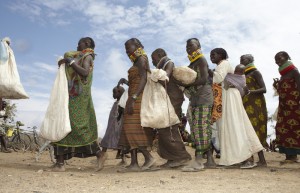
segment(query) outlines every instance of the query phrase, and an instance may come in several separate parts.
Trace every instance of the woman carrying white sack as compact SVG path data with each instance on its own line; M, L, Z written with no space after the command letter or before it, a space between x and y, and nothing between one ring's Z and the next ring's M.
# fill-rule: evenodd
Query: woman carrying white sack
M1 98L12 99L25 99L29 98L22 85L20 81L20 79L14 55L14 53L10 46L11 42L10 38L6 37L1 40L0 45L0 96Z

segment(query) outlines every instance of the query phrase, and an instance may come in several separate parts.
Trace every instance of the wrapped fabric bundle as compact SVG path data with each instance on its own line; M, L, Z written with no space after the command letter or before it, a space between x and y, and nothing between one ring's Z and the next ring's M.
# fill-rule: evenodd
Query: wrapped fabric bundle
M194 83L197 77L197 73L192 69L186 66L181 66L179 67L175 67L173 71L173 77L177 80L183 83L184 84L188 85L193 83L193 81Z
M9 38L4 38L1 42L2 46L3 44L6 50L7 50L8 58L5 62L2 61L0 65L0 98L13 99L25 99L29 98L22 85L20 81L19 73L18 72L16 63L13 51L10 47L8 43L10 42Z

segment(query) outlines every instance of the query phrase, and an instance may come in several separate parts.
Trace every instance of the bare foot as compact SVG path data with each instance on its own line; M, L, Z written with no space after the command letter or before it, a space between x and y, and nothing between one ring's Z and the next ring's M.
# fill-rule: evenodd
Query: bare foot
M116 171L120 173L135 172L140 172L141 170L141 168L137 165L129 165L129 166L118 170Z
M204 163L205 168L207 168L212 169L217 167L217 166L214 162L210 162L206 161L208 162Z
M193 172L202 171L204 170L204 166L201 162L200 160L196 160L192 161L188 166L186 166L181 169L183 172Z
M146 170L152 167L155 163L155 159L154 158L150 158L149 160L144 163L141 169L144 170Z
M65 168L64 165L59 164L55 164L53 168L50 170L53 172L65 172Z
M170 163L174 162L172 160L168 160L167 162L159 166L161 168L170 168Z
M260 167L267 167L267 163L265 162L257 162L257 166Z
M125 160L121 160L117 165L118 166L125 166L127 164Z
M98 166L96 170L97 171L99 171L103 169L105 161L106 161L107 157L107 153L105 152L101 152L100 154L100 158L97 158L97 162Z
M173 162L169 163L169 166L172 168L179 167L185 165L186 165L186 163L190 160L188 159L182 159L184 160L175 161L171 161Z
M258 166L256 165L258 164L251 162L253 161L247 161L243 163L240 167L240 169L251 169Z

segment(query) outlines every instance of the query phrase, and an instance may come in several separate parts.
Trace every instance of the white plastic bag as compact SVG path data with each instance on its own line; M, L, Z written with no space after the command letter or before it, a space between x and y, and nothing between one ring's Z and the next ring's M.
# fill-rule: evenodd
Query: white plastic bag
M69 114L69 107L68 109L69 101L68 84L65 72L65 64L62 64L59 69L51 93L49 105L47 109L45 117L40 129L40 135L44 138L50 141L54 142L59 141L65 137L71 132L71 128Z
M187 85L194 83L197 77L197 72L192 69L186 66L182 66L178 67L175 67L172 74L175 79Z
M25 99L29 98L22 85L20 81L19 73L18 72L16 63L13 51L7 43L6 41L2 41L8 52L8 60L0 64L0 96L1 98L12 99Z
M128 89L126 89L122 95L118 103L119 106L125 109L126 104L128 97Z
M7 62L8 58L8 51L3 41L1 41L0 44L0 65L3 64L5 64Z
M147 82L144 89L141 104L141 114L140 112L141 120L141 127L149 127L159 129L164 128L180 123L179 119L175 112L174 108L172 105L165 89L160 83L152 81L155 79L157 80L157 77L160 77L160 80L167 80L168 78L165 71L156 69L151 70L151 74L148 74ZM154 73L165 73L165 76L158 75Z

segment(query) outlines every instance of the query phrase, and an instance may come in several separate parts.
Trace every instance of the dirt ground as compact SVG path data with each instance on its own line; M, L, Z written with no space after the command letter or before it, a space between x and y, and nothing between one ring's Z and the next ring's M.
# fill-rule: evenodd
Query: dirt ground
M149 172L127 173L118 173L117 170L121 167L116 165L121 161L115 159L116 151L109 151L108 159L103 170L99 172L94 172L95 164L95 158L88 158L84 159L74 158L69 161L66 167L66 172L61 173L48 171L52 164L48 152L44 152L39 162L35 161L33 152L22 153L14 152L9 154L0 152L0 180L1 184L0 189L0 193L13 192L30 192L35 193L58 192L78 192L125 193L129 192L142 193L162 193L166 192L181 193L199 193L203 192L208 193L216 192L227 193L238 193L242 192L247 193L295 193L300 192L300 163L294 163L280 164L280 161L284 160L284 156L273 152L266 152L265 154L268 164L268 168L259 168L242 170L237 167L228 168L208 169L204 171L189 173L181 172L180 169L168 169ZM158 156L156 152L152 152L153 156L157 159L157 165L163 164L165 161ZM189 152L193 155L193 150L187 146ZM139 157L141 163L143 163L142 157Z

